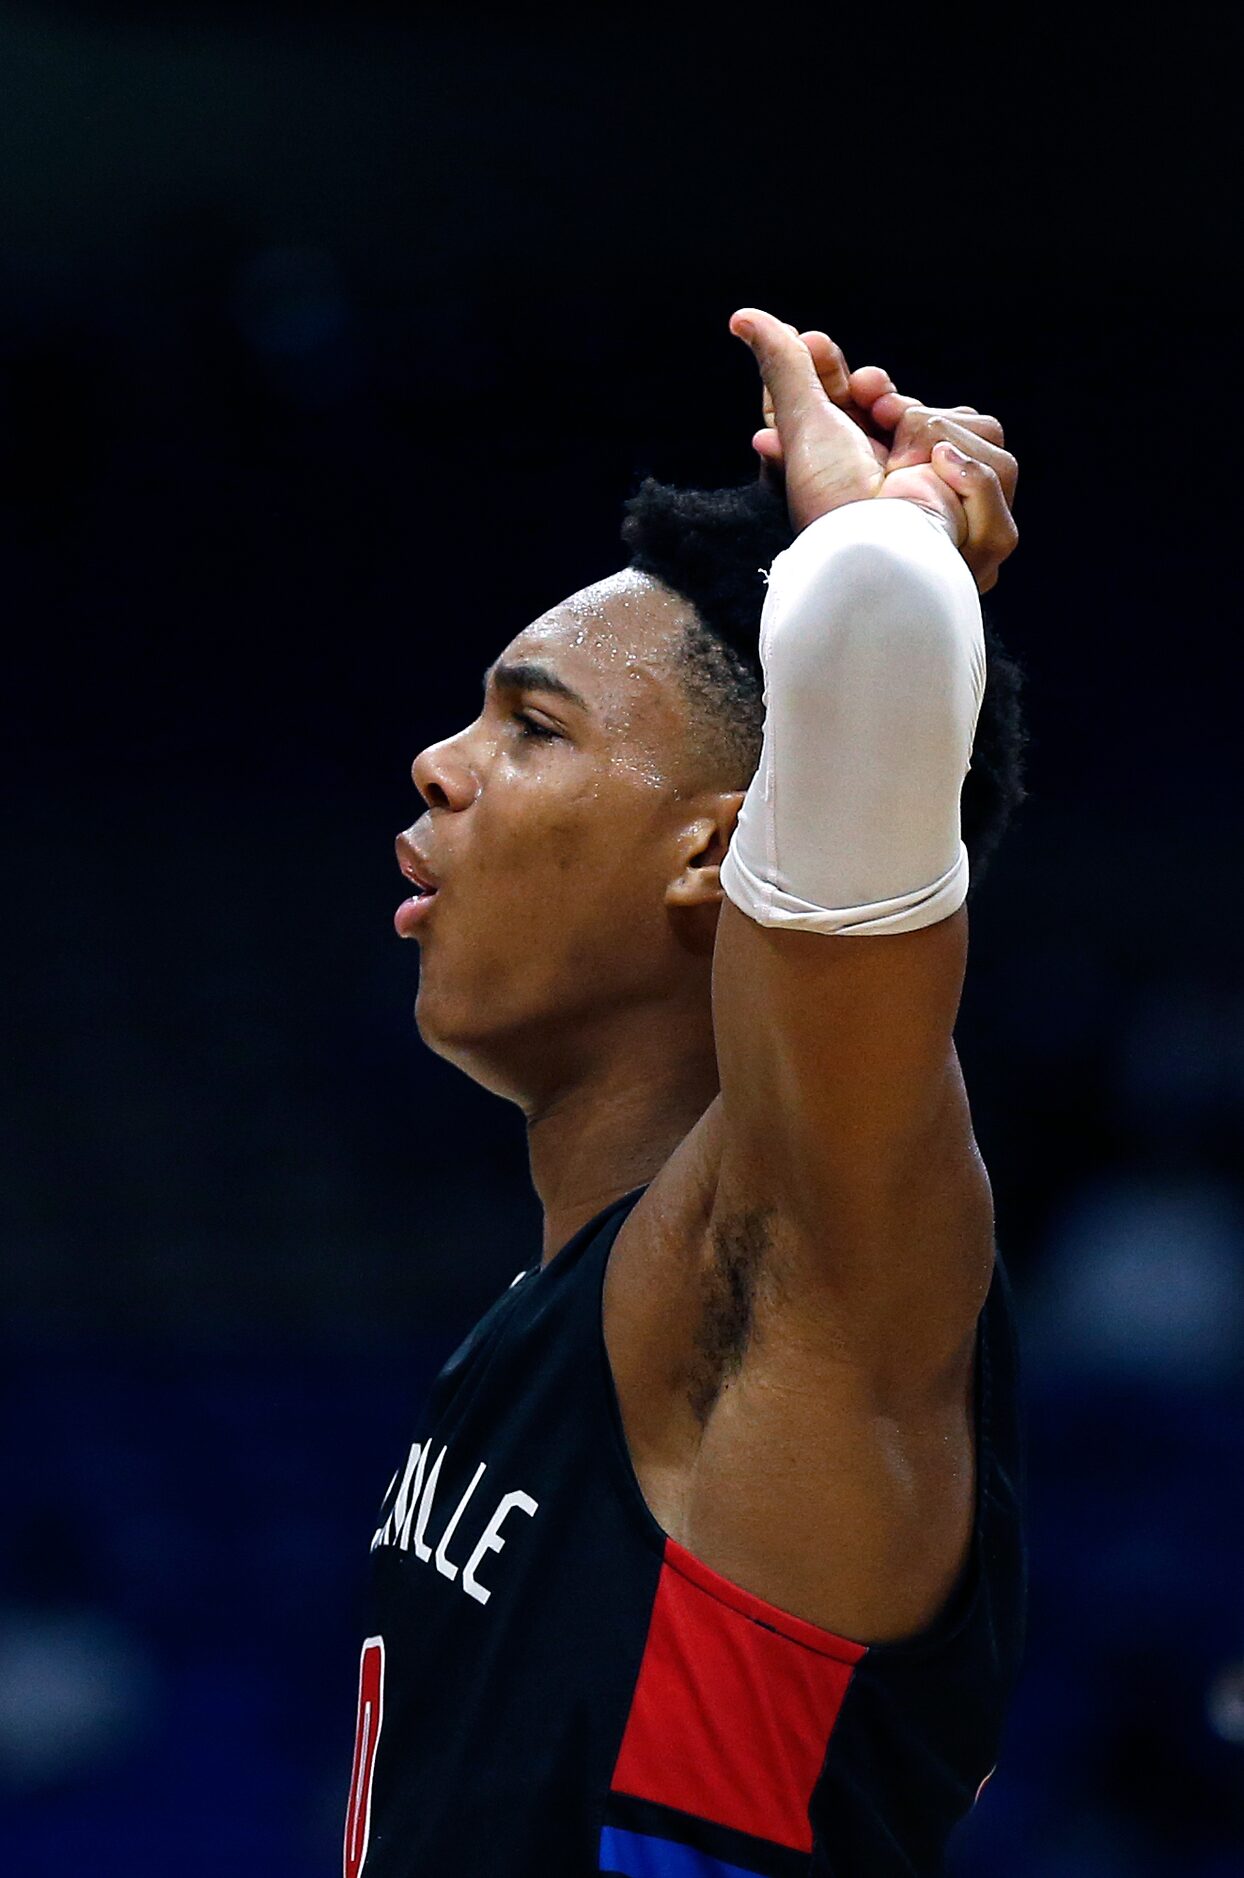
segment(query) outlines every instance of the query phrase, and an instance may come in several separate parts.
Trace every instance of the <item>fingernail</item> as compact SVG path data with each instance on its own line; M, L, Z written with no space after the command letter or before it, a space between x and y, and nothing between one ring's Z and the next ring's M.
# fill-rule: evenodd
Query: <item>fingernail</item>
M972 460L952 444L946 443L943 447L961 473L965 473L970 469Z

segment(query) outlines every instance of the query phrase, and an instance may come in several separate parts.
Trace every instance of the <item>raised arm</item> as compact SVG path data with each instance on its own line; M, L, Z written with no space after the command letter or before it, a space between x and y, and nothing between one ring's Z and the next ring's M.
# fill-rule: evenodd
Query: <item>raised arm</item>
M715 954L714 1017L722 1085L719 1216L763 1216L790 1314L888 1386L919 1385L960 1353L990 1282L993 1207L976 1144L952 1038L966 955L967 858L959 834L959 798L986 676L977 586L958 550L967 528L961 503L934 469L902 469L888 482L866 437L827 397L807 345L778 322L749 310L731 323L756 351L773 404L796 543L773 564L761 632L767 698L764 753L721 874L725 895Z

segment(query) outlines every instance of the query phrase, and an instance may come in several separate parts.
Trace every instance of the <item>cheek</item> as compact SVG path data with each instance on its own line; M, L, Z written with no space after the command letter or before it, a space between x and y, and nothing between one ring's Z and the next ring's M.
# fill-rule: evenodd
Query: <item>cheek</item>
M470 842L473 862L484 874L493 872L507 876L517 884L536 878L562 878L576 873L590 879L611 849L609 830L617 814L598 771L583 764L550 756L546 764L529 758L522 768L501 768L481 797Z
M506 995L495 979L500 954L511 988L559 973L620 972L628 954L659 940L664 914L658 851L658 792L646 779L567 761L564 766L496 774L471 813L476 818L462 856L460 913L464 922L453 938L467 940L470 959L458 959L474 980L493 974L493 995Z
M541 982L562 971L600 920L599 901L608 891L609 849L595 801L581 789L568 789L529 773L497 779L475 806L469 841L463 844L438 931L429 949L430 982L438 966L445 987L496 1012L514 1002L527 1007Z

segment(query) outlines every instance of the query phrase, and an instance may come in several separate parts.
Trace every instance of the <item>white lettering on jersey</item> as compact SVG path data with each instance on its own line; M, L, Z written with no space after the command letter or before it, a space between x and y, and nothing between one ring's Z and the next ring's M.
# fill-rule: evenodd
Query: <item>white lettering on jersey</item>
M429 1444L415 1444L411 1454L418 1453L418 1467L408 1495L408 1501L403 1517L395 1519L394 1532L394 1541L402 1550L409 1549L412 1526L421 1497Z
M447 1559L446 1549L460 1521L462 1514L474 1493L486 1469L486 1464L480 1462L471 1483L454 1512L436 1549L435 1562L437 1570L452 1581L457 1575L458 1567Z
M371 1550L384 1545L412 1551L424 1563L434 1560L437 1572L452 1582L458 1579L459 1566L447 1557L449 1544L488 1467L480 1461L471 1481L453 1511L435 1547L427 1540L427 1530L447 1449L443 1445L428 1472L427 1466L431 1443L413 1443L400 1477L395 1474L387 1492L398 1486L389 1514L372 1537ZM478 1580L478 1569L489 1553L503 1551L506 1541L500 1529L510 1513L518 1509L530 1517L538 1511L539 1502L523 1491L512 1491L503 1495L462 1571L461 1588L478 1603L487 1604L492 1591Z
M432 1556L431 1548L425 1542L426 1529L441 1469L447 1450L443 1445L422 1492L414 1528L413 1541L415 1554L426 1563Z
M500 1527L510 1511L517 1509L532 1517L538 1509L538 1503L523 1491L512 1491L504 1495L466 1565L463 1571L462 1589L482 1604L487 1604L492 1592L477 1581L476 1570L489 1551L501 1552L506 1541L500 1536Z
M419 1444L413 1444L409 1454L392 1510L379 1532L373 1537L372 1550L380 1543L392 1543L395 1534L405 1518L407 1503L417 1497L417 1487L411 1495L411 1481L417 1462L421 1462L421 1450ZM399 1477L395 1473L394 1482Z

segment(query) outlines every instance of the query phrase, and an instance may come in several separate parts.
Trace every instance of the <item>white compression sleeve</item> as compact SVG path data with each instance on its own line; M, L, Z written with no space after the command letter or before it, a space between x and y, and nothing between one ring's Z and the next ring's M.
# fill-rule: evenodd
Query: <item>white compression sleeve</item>
M762 755L721 870L722 891L747 915L763 925L845 935L899 933L931 925L954 913L968 894L968 860L960 835L959 800L986 680L981 608L972 576L941 524L917 506L897 499L871 499L845 505L811 523L773 563L759 631L766 709Z

